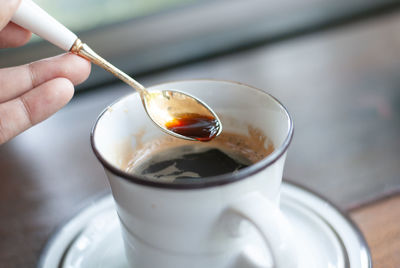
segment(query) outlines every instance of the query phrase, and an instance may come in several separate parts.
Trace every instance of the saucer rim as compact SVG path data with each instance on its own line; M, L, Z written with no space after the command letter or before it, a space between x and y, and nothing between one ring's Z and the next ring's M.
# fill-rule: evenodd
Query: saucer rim
M366 266L361 268L372 268L372 261L370 249L361 231L355 223L349 216L348 214L342 210L332 202L313 190L305 186L290 180L284 177L282 184L290 187L297 188L315 197L328 205L342 217L355 235L359 243L360 249L360 256L366 258L366 260L360 262L366 264ZM42 248L36 268L46 268L45 263L49 255L49 253L56 241L61 237L61 233L80 215L85 211L90 208L97 206L100 201L111 195L111 191L107 190L94 196L86 202L70 217L57 226L50 236ZM72 237L68 244L65 248L59 260L61 264L74 240ZM85 229L83 227L72 236L77 237ZM346 249L340 236L337 235L341 242L343 248ZM329 223L327 222L331 229L335 231ZM346 250L346 255L348 255L348 251Z
M335 202L328 199L321 194L313 190L308 187L293 181L287 178L283 178L282 183L291 186L298 188L310 194L324 202L328 205L334 210L339 213L339 214L349 225L356 236L360 244L360 252L365 252L362 255L367 257L367 261L368 265L366 268L372 268L372 257L370 249L363 234L358 226L345 210L343 210L333 203ZM335 231L329 222L325 223L330 226L331 229ZM340 239L342 244L344 244L340 236L338 236ZM345 247L344 245L341 246ZM347 250L346 253L347 255Z

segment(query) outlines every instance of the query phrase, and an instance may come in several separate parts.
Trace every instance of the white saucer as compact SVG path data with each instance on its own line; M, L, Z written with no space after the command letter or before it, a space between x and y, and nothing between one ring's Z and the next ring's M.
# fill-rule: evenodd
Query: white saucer
M281 210L292 224L294 230L296 242L300 251L299 267L304 268L320 267L335 268L372 268L370 254L363 237L353 223L328 202L301 187L286 182L282 184ZM86 208L59 229L49 241L43 252L38 265L39 268L100 268L104 267L122 268L129 267L125 258L123 244L118 217L115 211L114 201L111 195L107 195Z

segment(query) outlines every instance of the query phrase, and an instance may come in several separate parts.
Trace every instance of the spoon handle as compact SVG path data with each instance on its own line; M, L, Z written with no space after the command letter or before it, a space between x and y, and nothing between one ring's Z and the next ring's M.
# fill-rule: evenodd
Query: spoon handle
M65 51L69 51L77 39L77 36L63 25L51 16L31 0L22 0L17 10L11 19L11 21L47 40Z
M101 57L80 40L75 34L51 16L45 11L31 0L22 0L19 7L12 17L11 21L34 33L66 51L70 51L85 58L108 71L138 91L142 96L146 94L146 91L143 85L142 85L126 74Z
M72 47L70 51L74 53L87 59L93 63L101 67L107 71L111 73L121 80L135 89L142 96L147 94L147 91L144 86L122 71L104 59L95 52L86 44L82 43L80 39L77 39Z

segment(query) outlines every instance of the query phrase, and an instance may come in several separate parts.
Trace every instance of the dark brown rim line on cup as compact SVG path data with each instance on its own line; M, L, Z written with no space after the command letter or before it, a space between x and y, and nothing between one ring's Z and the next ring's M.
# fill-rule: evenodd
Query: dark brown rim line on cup
M246 84L232 81L209 79L197 79L195 80L186 80L174 81L153 85L156 86L179 82L213 81L242 85L267 95L275 101L285 112L289 120L289 131L282 145L274 150L274 152L258 162L233 174L226 174L204 178L196 182L192 181L188 183L181 182L177 183L168 183L151 180L128 173L119 169L104 159L96 147L94 139L94 135L98 123L105 112L107 112L109 107L111 107L123 99L131 95L133 93L120 98L104 109L97 118L90 135L91 145L95 155L105 168L112 173L133 183L152 187L172 189L199 189L219 186L235 182L246 178L254 174L259 172L274 163L286 152L288 147L292 140L294 129L293 120L285 106L278 100L270 94L262 90Z

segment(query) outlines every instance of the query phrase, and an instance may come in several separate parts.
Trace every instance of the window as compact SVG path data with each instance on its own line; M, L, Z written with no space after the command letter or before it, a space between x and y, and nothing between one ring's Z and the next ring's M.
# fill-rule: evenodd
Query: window
M398 1L379 1L371 0L351 2L312 0L295 1L289 0L276 1L272 0L87 0L83 1L73 0L36 0L36 2L57 19L68 27L99 54L129 74L136 75L166 67L215 55L225 52L231 52L242 48L288 38L379 11L386 11L400 6ZM59 49L37 37L25 47L4 50L0 50L0 67L13 66L60 53ZM92 87L117 78L94 66L90 79L81 86Z

